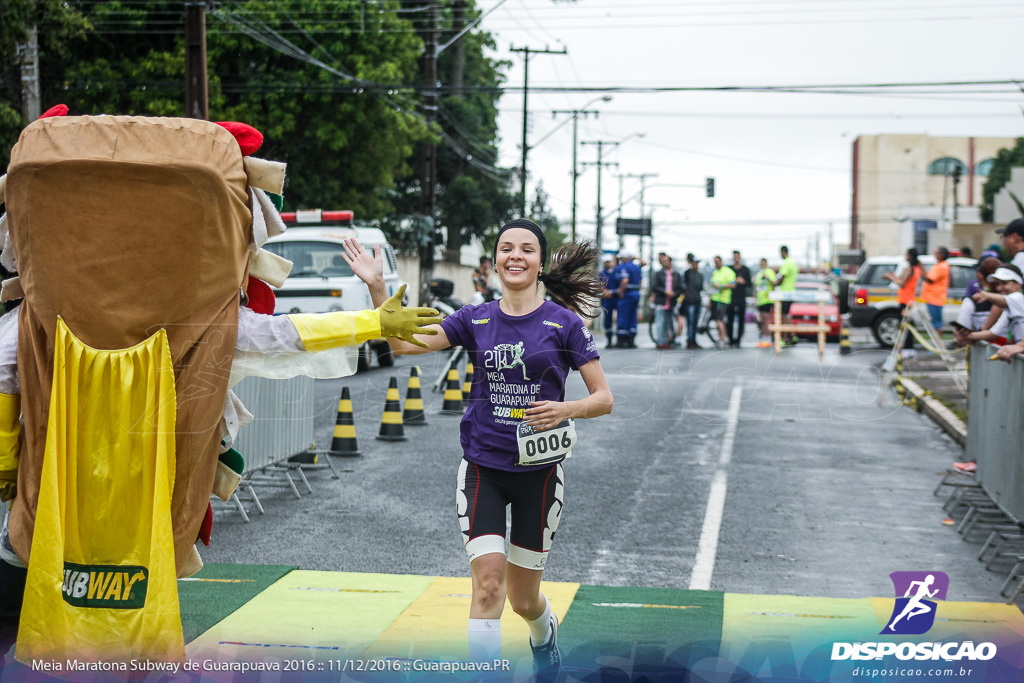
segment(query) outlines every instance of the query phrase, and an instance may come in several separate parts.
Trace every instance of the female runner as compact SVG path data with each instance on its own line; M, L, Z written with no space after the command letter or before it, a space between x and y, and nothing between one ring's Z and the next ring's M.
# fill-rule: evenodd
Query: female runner
M594 270L599 251L592 243L570 243L554 254L546 273L547 247L543 231L533 222L521 218L504 225L497 238L494 259L503 294L501 300L462 308L439 324L426 328L438 331L436 336L420 337L426 349L400 340L388 340L396 354L420 354L461 345L467 350L475 370L468 408L461 422L462 461L458 473L457 512L473 579L468 631L470 655L476 662L497 659L501 645L500 619L507 595L511 608L529 624L535 672L546 677L556 675L562 666L557 644L558 621L540 587L546 560L561 515L564 498L564 477L560 463L576 441L572 420L610 414L614 401L599 361L595 340L577 314L590 310L589 301L599 299L604 289ZM345 241L346 259L356 274L368 284L375 307L386 300L379 247L372 257L354 240ZM565 382L570 370L579 370L590 394L584 399L565 402ZM508 558L505 553L505 506L512 505ZM565 304L566 308L540 297L538 283L544 283L547 292Z

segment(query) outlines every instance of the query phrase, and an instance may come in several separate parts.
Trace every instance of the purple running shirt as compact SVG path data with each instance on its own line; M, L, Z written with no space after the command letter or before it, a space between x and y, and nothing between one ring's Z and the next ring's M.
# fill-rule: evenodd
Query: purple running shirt
M464 346L475 369L468 408L461 421L461 443L466 460L487 467L514 472L525 470L518 464L517 428L532 400L563 401L567 374L599 356L595 339L577 314L547 300L536 310L524 316L510 316L500 310L499 300L475 306L464 306L441 323L452 346Z

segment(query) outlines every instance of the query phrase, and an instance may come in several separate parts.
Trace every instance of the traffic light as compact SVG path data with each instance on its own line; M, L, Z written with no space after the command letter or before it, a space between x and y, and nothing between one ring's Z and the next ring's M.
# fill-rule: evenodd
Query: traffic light
M706 196L711 198L715 196L715 179L709 176L706 180Z

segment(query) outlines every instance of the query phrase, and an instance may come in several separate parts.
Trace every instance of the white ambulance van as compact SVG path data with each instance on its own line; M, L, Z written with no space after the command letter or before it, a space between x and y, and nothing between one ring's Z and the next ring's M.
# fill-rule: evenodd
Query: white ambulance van
M400 286L395 252L380 229L355 225L353 211L324 211L314 209L280 214L288 229L282 234L270 239L263 247L293 262L290 275L280 288L273 288L276 299L275 314L365 310L374 308L367 286L353 272L342 256L344 239L354 237L368 250L379 244L382 248L385 283L390 297ZM392 367L394 358L386 341L365 342L358 350L358 367L360 371L368 369L375 357L381 367Z

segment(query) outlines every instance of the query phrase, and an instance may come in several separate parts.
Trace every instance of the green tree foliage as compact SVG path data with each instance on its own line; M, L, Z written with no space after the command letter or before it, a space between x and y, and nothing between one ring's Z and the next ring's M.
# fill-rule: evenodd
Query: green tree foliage
M492 59L487 53L496 49L492 37L486 32L471 30L441 53L438 60L438 81L451 92L440 98L437 119L440 141L437 148L438 204L438 224L445 232L447 251L450 259L457 259L460 247L469 240L495 230L511 218L516 202L509 188L511 175L506 169L497 168L497 105L500 94L492 92L460 91L460 87L495 87L505 82L504 71L510 62ZM441 13L439 22L441 42L445 43L479 14L474 0L456 0ZM398 193L402 198L397 218L422 213L419 176L400 184ZM423 160L420 149L415 158L418 169Z
M376 220L393 211L390 191L398 179L414 172L408 161L417 143L428 135L423 118L415 112L411 93L402 94L362 85L361 81L390 84L411 83L416 79L423 42L402 12L399 0L379 0L370 12L360 0L241 0L219 4L206 16L210 114L212 120L240 120L255 126L266 136L258 156L290 162L285 195L287 208L352 208L362 220ZM65 55L48 55L43 60L43 106L64 101L74 114L184 115L184 20L182 2L95 2L70 0L67 4L84 15L90 28L80 39L69 41ZM299 59L265 43L301 52Z
M538 182L535 193L530 205L530 217L544 232L548 247L548 254L553 252L569 241L569 235L561 231L561 222L551 211L548 205L548 194L544 191L542 182Z
M516 198L509 192L509 173L497 167L497 93L455 90L441 99L435 129L428 131L419 98L412 88L378 86L422 85L423 32L426 6L413 8L402 0L231 0L214 4L206 16L210 119L250 122L266 136L258 156L290 163L285 195L286 208L350 208L361 221L377 221L409 245L421 244L431 231L420 210L421 143L433 139L438 145L438 209L440 225L448 227L448 246L456 252L463 241L502 224L511 214ZM10 70L0 89L0 153L5 157L25 122L20 117L20 82L14 47L34 20L40 27L43 109L63 101L76 114L184 116L184 15L181 1L0 0L0 55ZM487 56L495 47L489 33L471 30L439 56L438 77L443 85L500 86L507 63ZM452 0L439 13L442 43L479 15L474 0Z
M1013 167L1024 167L1024 138L1018 138L1015 145L1012 149L1001 149L996 156L988 177L982 189L981 220L985 222L992 222L994 218L994 203L995 197L1004 186L1009 182Z
M28 123L22 115L22 90L19 46L25 42L32 26L37 27L40 59L44 61L52 55L66 55L68 42L83 35L90 26L82 14L61 0L1 0L0 5L0 174L8 166L10 150L24 126ZM48 108L44 98L43 111Z

